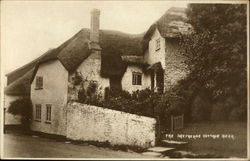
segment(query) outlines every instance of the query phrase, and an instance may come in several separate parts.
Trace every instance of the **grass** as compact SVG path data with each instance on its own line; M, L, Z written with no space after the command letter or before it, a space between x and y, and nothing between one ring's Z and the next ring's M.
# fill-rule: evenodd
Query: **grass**
M233 157L246 158L247 156L247 123L243 122L231 122L227 121L229 122L207 122L187 124L185 128L181 130L174 132L174 138L175 140L186 141L190 143L186 146L186 150L200 155L205 154L210 154L222 156L226 158L229 157ZM177 134L192 135L200 134L202 138L193 139L195 138L181 138L177 136ZM202 137L203 135L204 134L219 134L220 137L215 139L211 138L212 137L206 138ZM228 138L222 138L223 133L224 134L229 134L234 136L235 138L234 139Z

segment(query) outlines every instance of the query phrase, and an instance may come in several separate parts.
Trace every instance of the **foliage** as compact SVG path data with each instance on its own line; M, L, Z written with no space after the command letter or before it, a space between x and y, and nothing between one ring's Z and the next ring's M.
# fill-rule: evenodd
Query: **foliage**
M246 105L242 105L238 108L234 108L230 113L228 119L232 121L246 121L247 115L247 109L246 107L245 109Z
M122 90L112 90L108 89L105 91L107 91L106 95L108 95L103 103L103 107L126 112L145 116L154 117L154 107L156 103L155 95L157 95L158 94L154 93L150 91L152 90L146 89L139 91L139 90L130 94L129 92Z
M72 78L72 82L74 85L78 85L82 82L83 78L81 73L80 72L76 72L74 76Z
M78 92L78 101L81 103L83 103L95 105L102 105L101 101L101 97L100 93L97 92L97 90L98 86L96 82L92 81L90 81L88 85L86 91L85 89L82 85L81 89Z
M203 102L208 100L213 104L209 107L213 108L211 116L213 120L217 115L215 111L223 111L229 115L230 110L241 107L242 105L246 105L247 89L247 55L246 12L246 5L242 4L189 4L187 11L188 22L193 26L195 32L187 36L183 36L182 41L180 42L182 53L186 58L185 62L188 66L190 72L185 81L185 85L181 87L185 90L177 94L184 95L188 92L189 97L185 97L188 103L187 104L189 108L194 109L189 111L191 116L203 117L201 113L204 107L202 104L207 104ZM237 101L230 107L227 105L229 96ZM206 95L206 98L199 95L205 91ZM194 86L194 89L191 89L187 86ZM228 117L223 118L227 119Z
M86 94L84 93L86 93L84 88L81 88L78 92L78 100L80 103L84 103L86 99Z
M14 115L19 115L23 118L21 118L21 122L24 126L28 128L29 124L29 120L31 119L32 115L32 104L30 99L28 98L23 98L16 100L10 103L10 105L8 109L8 112Z
M191 115L192 121L197 121L208 120L210 119L211 105L211 101L205 96L200 94L196 96L191 107Z

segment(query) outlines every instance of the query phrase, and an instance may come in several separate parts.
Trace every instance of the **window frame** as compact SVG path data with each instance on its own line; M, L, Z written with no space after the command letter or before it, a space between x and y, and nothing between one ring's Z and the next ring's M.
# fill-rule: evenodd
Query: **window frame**
M161 46L161 42L159 37L158 39L155 40L155 51L156 51L160 50Z
M52 114L52 105L50 104L46 104L46 121L44 122L49 123L51 123L52 118L51 120L52 116L51 118Z
M42 110L42 105L40 104L36 104L35 107L35 119L33 120L40 122L41 122Z
M36 90L43 89L43 77L41 76L36 76L35 84L35 88Z
M132 72L132 85L142 85L142 73L138 72Z

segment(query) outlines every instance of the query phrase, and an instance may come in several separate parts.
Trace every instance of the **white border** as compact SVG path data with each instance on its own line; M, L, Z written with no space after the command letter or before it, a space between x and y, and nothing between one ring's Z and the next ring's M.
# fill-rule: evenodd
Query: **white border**
M195 0L187 0L184 2L193 3L198 3L209 4L213 3L220 4L238 4L242 3L247 5L247 56L247 84L248 88L247 92L248 96L248 100L247 104L248 108L247 133L247 158L231 158L233 159L228 158L216 159L217 158L211 159L210 158L204 159L180 159L182 158L176 159L172 158L168 159L165 159L157 158L157 160L250 160L250 148L249 150L250 142L250 130L249 123L250 119L249 98L250 91L249 87L250 83L249 76L249 61L250 63L249 57L250 59L249 52L249 1L247 0L220 0L222 1L214 0L207 1ZM3 156L3 141L4 143L3 136L3 101L4 95L3 90L4 84L3 79L4 81L3 67L2 62L3 62L1 58L0 60L0 64L1 68L0 69L1 78L0 89L1 87L0 94L0 100L1 100L0 104L1 108L0 117L1 118L0 123L1 134L0 141L0 157L2 160ZM59 160L57 159L66 160L99 160L97 159L106 160L134 160L151 160L156 158L149 159L151 158L134 159L124 158L3 158L6 159L25 159L30 160L28 159L39 160ZM0 1L0 6L2 11L2 1ZM2 54L2 51L1 44L0 45L0 50ZM176 0L166 0L169 1L178 1ZM3 41L1 36L1 42ZM179 0L183 2L185 1L181 0ZM65 0L60 0L63 1L67 1ZM0 24L1 27L3 25L1 24ZM0 20L1 22L1 18L0 16ZM2 59L2 55L1 56Z

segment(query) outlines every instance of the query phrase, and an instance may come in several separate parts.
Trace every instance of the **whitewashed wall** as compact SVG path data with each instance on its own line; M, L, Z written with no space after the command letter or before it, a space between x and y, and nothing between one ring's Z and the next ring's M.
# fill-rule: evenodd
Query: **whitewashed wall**
M72 77L75 75L70 73L69 78L68 100L70 100L74 101L78 99L78 93L80 89L83 85L85 91L91 81L94 81L97 85L98 86L97 91L97 93L104 97L104 89L107 87L109 87L109 80L110 79L101 77L100 73L101 67L101 54L99 51L95 51L90 54L89 57L84 60L79 66L76 71L77 71L81 74L84 82L77 86L72 85Z
M123 76L121 81L122 87L122 89L127 91L131 93L134 91L141 90L148 88L150 88L151 83L150 80L150 75L146 75L145 72L144 74L141 68L133 65L129 65L126 70L126 71ZM132 82L132 76L133 72L138 72L142 73L142 84L140 85L133 85Z
M66 137L73 140L94 141L104 142L107 141L114 145L127 145L145 147L150 147L155 145L155 128L156 120L153 118L146 117L113 110L103 108L84 104L77 103L73 102L73 103L68 104L67 113L67 130Z
M147 63L151 65L157 63L157 62L161 62L161 64L164 70L165 68L165 40L160 34L158 30L159 29L156 29L149 42L148 50L145 53L144 58ZM160 49L158 50L156 50L156 40L159 39L160 39Z
M66 116L65 109L67 102L68 79L68 72L63 66L59 60L54 60L40 65L36 74L36 76L43 76L43 89L38 89L40 90L35 89L35 77L31 85L31 97L33 108L33 117L31 125L31 130L36 131L52 134L65 135L66 130L65 125ZM35 104L41 104L41 121L35 121ZM51 104L51 123L46 123L46 104Z
M4 96L4 107L6 110L4 118L5 119L4 122L5 120L4 124L7 125L12 125L21 124L21 116L19 115L14 115L9 113L8 110L11 102L12 102L19 99L24 98L21 96L5 95Z

